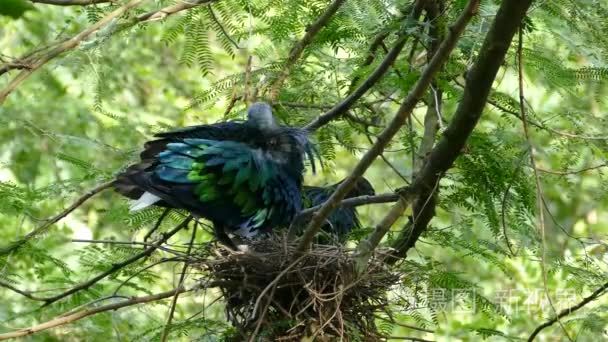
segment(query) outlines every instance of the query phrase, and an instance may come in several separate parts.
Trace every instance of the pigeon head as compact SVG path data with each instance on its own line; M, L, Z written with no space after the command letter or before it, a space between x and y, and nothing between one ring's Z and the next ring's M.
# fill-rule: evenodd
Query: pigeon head
M247 115L248 121L257 128L264 131L272 130L278 127L272 112L270 105L264 102L258 102L251 105L248 110Z
M253 145L260 148L259 152L264 153L278 164L285 168L285 171L293 177L301 180L303 166L302 155L305 154L310 160L313 172L315 172L315 163L314 152L316 152L308 137L308 131L304 129L284 126L277 123L273 115L271 106L264 102L256 102L250 106L247 112L247 123L256 130L254 136L251 137Z

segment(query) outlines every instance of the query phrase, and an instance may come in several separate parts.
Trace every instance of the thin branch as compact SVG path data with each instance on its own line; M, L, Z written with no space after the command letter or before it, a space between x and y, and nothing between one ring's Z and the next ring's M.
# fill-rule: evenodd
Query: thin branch
M9 83L0 93L0 105L4 102L6 98L12 91L35 71L52 59L60 55L66 51L75 48L84 40L95 32L111 23L114 19L119 17L138 5L144 1L142 0L133 0L125 5L118 8L72 38L62 42L39 56L35 55L28 58L27 63L29 68L21 71L16 77L12 79Z
M593 136L583 135L560 131L547 126L544 124L533 121L528 118L528 124L537 128L540 130L544 130L548 132L568 138L574 139L603 141L608 140L608 136ZM503 112L511 115L516 117L517 119L521 120L519 113L503 106L499 103L490 99L487 102L496 108ZM464 86L457 81L459 80L454 80L457 85L462 87Z
M518 77L519 103L521 119L525 139L528 145L530 164L533 169L537 201L539 220L539 227L541 238L541 261L540 263L545 295L550 305L552 311L557 315L556 309L549 292L546 266L546 233L544 216L543 193L540 176L539 172L536 165L535 156L535 150L530 137L526 116L523 74L523 59L522 55L523 47L523 32L521 24L518 31L517 59L518 69ZM560 326L568 340L573 341L565 327L559 319L559 316L556 316Z
M172 208L166 208L157 220L153 228L144 235L143 240L144 242L148 242L147 241L150 237L160 226L164 220L165 218L169 213L171 209Z
M44 300L40 297L36 297L38 296L33 295L33 291L22 290L15 286L14 286L7 282L0 280L0 287L2 287L6 288L23 296L32 300L36 300L39 301Z
M432 91L427 102L427 110L424 117L424 132L418 150L412 154L412 163L414 177L419 173L432 149L436 141L436 136L441 124L441 119L442 93L441 89L434 91L434 86L437 87L434 81L430 86ZM426 49L427 59L429 59L436 54L439 47L439 43L445 38L446 28L442 21L437 19L444 10L444 6L443 2L437 1L430 1L425 8L427 13L427 23L433 23L429 30L429 34L432 40ZM436 191L423 194L414 202L412 207L413 219L409 221L404 232L412 232L415 225L422 225L426 226L430 220L434 215L434 209L436 201ZM405 210L410 203L405 203L402 198L395 206L398 204ZM413 50L410 56L410 64L413 57ZM411 138L409 143L413 146ZM412 128L410 119L410 129Z
M277 99L280 88L291 71L296 62L301 56L305 48L310 45L314 38L321 30L324 27L330 22L330 20L344 3L347 0L334 0L325 10L323 14L313 23L307 27L305 35L292 47L280 73L271 85L269 97L272 103Z
M251 84L252 80L251 79L253 56L249 54L247 61L245 69L244 89L243 94L243 101L248 108L251 103L256 99L250 94ZM236 95L235 99L234 103L236 103ZM232 106L234 106L233 102L231 102ZM236 90L236 84L235 87ZM230 103L229 105L230 108ZM228 113L228 108L227 111Z
M161 342L167 341L170 331L171 324L175 310L179 293L176 292L172 300L168 317L164 328L162 334L161 338ZM192 231L191 239L186 252L187 256L191 256L190 255L192 248L196 235L198 225L195 221ZM186 260L183 265L178 284L177 288L182 288L184 282L187 269L189 264L187 260Z
M432 91L427 102L427 109L424 119L424 133L415 157L414 169L416 174L423 165L427 156L432 150L439 127L443 128L441 122L442 90L438 88L436 81L430 85ZM426 19L426 23L430 25L429 30L430 42L426 49L427 55L427 59L431 59L435 54L439 47L439 43L445 38L446 30L445 23L441 20L437 20L443 11L445 6L443 1L431 1L426 4L425 9L427 14Z
M238 44L229 34L225 29L215 14L213 10L211 5L210 5L208 6L207 7L209 12L212 18L216 24L220 29L222 33L230 42L237 49L241 49L241 48Z
M384 193L386 194L372 195L367 195L355 197L348 198L341 201L336 207L352 207L370 204L377 204L394 202L399 199L399 195L395 193ZM323 204L322 204L302 210L294 220L312 215L317 211L322 208Z
M102 244L106 244L113 245L111 244L120 245L143 246L148 247L156 245L152 243L133 241L127 241L105 240L99 240L77 239L72 239L71 242L74 243L83 243ZM182 252L162 246L157 246L157 249L170 253L180 256L186 255Z
M72 212L93 196L109 188L114 184L114 180L112 180L101 184L90 190L77 199L75 202L63 211L51 218L47 220L44 224L25 235L24 237L4 248L0 249L0 255L4 255L13 251L19 248L29 240L45 232L48 228L62 219Z
M64 53L77 47L87 38L99 30L107 26L116 19L120 17L128 11L140 4L144 0L133 0L127 4L118 8L91 26L72 38L57 42L36 51L27 54L19 59L7 64L0 66L0 74L15 69L23 69L4 89L0 91L0 105L4 102L9 94L35 71L53 59ZM182 11L205 4L211 3L218 0L194 0L190 1L181 1L176 4L142 14L127 22L120 24L114 32L118 32L139 23L144 23L161 20L169 16Z
M373 252L382 239L394 224L403 214L414 198L414 195L411 189L406 189L397 202L393 205L389 211L384 217L376 226L366 239L362 240L357 246L355 254L356 255L355 260L357 273L360 274L364 271Z
M117 0L29 0L30 2L44 4L60 6L85 6L94 4L109 3L113 3Z
M523 153L516 167L512 174L511 180L508 184L503 194L501 205L501 221L503 234L505 238L506 245L512 257L517 256L513 249L507 232L506 217L506 204L509 193L512 186L515 180L515 179L519 172L525 156Z
M477 11L479 0L470 0L461 15L450 29L449 33L446 38L441 44L436 54L428 64L402 104L391 122L379 135L376 142L362 158L351 173L338 187L317 213L313 217L308 226L298 247L298 252L303 252L309 248L315 235L319 230L321 226L331 212L350 190L376 158L384 149L403 125L430 84L434 76L448 58L464 29L472 17Z
M390 32L386 31L378 33L372 41L368 50L365 60L361 63L360 68L365 67L371 65L375 58L377 53L378 48L380 47L383 42L388 36ZM351 93L354 89L355 86L360 79L360 75L356 75L352 80L349 87L348 93Z
M386 318L378 315L374 315L374 317L375 317L386 322L387 322L403 327L410 329L434 334L435 332L436 331L408 324L402 323L397 321L392 318Z
M387 53L382 61L368 77L365 81L360 84L351 94L331 109L318 117L305 126L304 128L312 132L326 124L332 120L345 114L353 105L361 97L382 78L396 59L406 44L408 36L401 34L398 37L392 49ZM420 16L423 1L419 0L414 7L411 18L416 19Z
M392 169L394 173L402 179L406 184L410 183L408 179L384 156L384 153L381 153L379 156L388 167ZM371 137L368 133L365 134L370 144L373 144L373 141Z
M255 301L254 306L251 312L251 318L255 317L259 307L261 300L268 291L272 289L272 292L274 292L275 287L279 280L285 275L303 259L307 255L301 255L288 266L271 281L262 291ZM251 342L255 341L255 339L259 325L254 332L250 337L248 341ZM260 320L263 318L265 311L260 313ZM271 293L269 300L270 302L272 299L272 295Z
M128 27L136 24L142 22L158 21L164 19L169 16L179 12L193 8L205 4L209 4L219 0L192 0L190 1L180 1L174 5L168 6L158 10L151 11L147 13L138 16L134 22L128 23Z
M172 230L164 234L162 238L153 245L149 247L140 253L135 255L128 259L119 263L114 264L111 268L88 280L75 286L64 292L54 296L41 299L45 302L43 306L47 306L55 302L72 294L90 287L102 279L126 266L152 254L156 249L183 228L192 220L192 216L189 216Z
M177 288L173 290L148 296L136 297L116 303L101 306L91 309L87 309L67 315L62 315L38 325L8 333L0 334L0 340L4 340L31 335L48 329L68 324L89 316L104 312L117 310L129 306L161 300L173 296L177 293L181 293L191 291L191 289Z
M186 262L189 260L182 257L173 257L171 258L162 258L138 270L127 278L122 281L121 282L113 291L113 295L117 295L119 290L123 287L129 283L129 281L138 276L145 271L149 270L149 269L161 264L169 262L177 261L181 261L182 260Z
M608 167L608 163L604 163L594 166L587 167L577 170L572 170L558 171L545 169L537 167L536 169L541 172L546 173L557 175L567 175L578 174L593 170L599 169L601 168Z
M482 46L477 60L467 75L466 83L461 100L451 121L440 140L429 154L425 163L412 185L413 189L421 189L414 207L425 207L424 212L418 213L419 219L411 226L411 230L404 230L396 240L393 246L395 250L393 258L386 261L392 263L407 255L407 251L412 248L434 215L435 204L433 198L427 206L422 206L440 179L453 164L462 151L468 138L476 126L482 114L494 80L509 48L516 31L533 0L504 0L501 4Z
M400 336L387 336L385 337L389 340L402 340L416 342L434 342L433 340L429 340L421 338L416 337Z
M590 295L577 304L563 310L558 314L552 318L540 325L536 327L530 336L527 341L532 342L539 333L544 329L552 325L557 322L562 318L580 309L589 303L597 299L605 294L606 290L608 290L608 283L605 283Z

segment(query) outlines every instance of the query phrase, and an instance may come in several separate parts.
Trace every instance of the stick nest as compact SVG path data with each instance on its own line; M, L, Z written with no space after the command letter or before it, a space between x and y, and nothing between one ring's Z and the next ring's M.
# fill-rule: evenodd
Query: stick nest
M288 341L299 341L308 336L317 341L331 340L340 337L347 342L356 336L361 340L377 340L381 337L375 324L374 315L388 308L387 292L399 279L399 275L389 270L380 260L372 259L363 273L357 276L352 252L340 246L318 245L305 254L296 254L295 245L288 245L282 237L250 242L248 252L228 252L224 249L215 250L216 259L206 261L198 265L209 277L207 281L220 289L225 300L227 318L239 332L238 340L243 340L245 336L251 340Z

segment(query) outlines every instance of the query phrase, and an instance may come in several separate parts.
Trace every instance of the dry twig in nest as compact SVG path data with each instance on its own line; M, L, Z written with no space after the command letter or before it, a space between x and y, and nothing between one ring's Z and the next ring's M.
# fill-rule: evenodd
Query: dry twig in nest
M340 337L346 342L355 334L366 340L376 340L381 337L374 322L374 314L389 308L386 294L392 285L397 283L399 276L391 271L379 260L371 259L369 266L363 274L356 275L352 251L336 246L317 245L307 253L297 254L295 245L287 243L283 236L251 242L248 252L230 253L223 250L216 250L217 258L200 262L197 266L207 274L205 278L219 287L225 299L227 317L242 335L239 340L246 336L250 341L264 340L299 341L306 336L321 340Z

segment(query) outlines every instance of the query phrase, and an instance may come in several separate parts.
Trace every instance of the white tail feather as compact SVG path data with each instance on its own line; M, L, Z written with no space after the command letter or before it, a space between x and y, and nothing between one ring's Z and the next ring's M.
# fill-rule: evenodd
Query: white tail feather
M130 206L130 212L135 212L143 209L148 207L153 204L161 200L161 198L153 194L148 192L144 192L141 197L137 200L132 202Z

